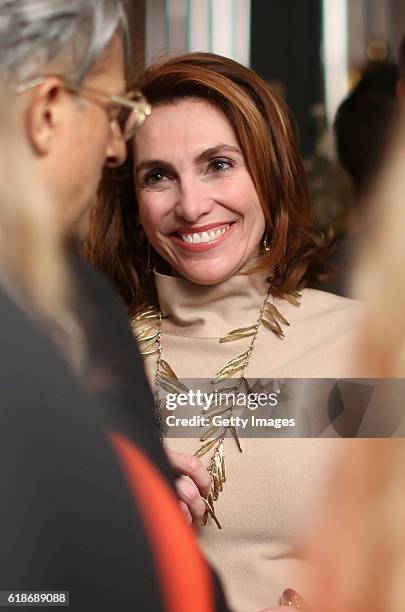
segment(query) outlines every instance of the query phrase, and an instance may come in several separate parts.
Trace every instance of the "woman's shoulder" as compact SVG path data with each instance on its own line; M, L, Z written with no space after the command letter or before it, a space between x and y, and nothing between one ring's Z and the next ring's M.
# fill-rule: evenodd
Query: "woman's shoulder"
M308 309L312 307L321 311L361 311L364 307L364 303L356 299L345 297L317 289L306 288L301 291L301 303L302 307Z
M294 378L329 378L352 377L357 375L356 354L361 326L363 307L361 302L314 289L305 289L300 292L300 305L296 306L283 300L278 300L277 307L290 325L285 331L286 342L282 345L285 355L278 354L279 364L276 374Z
M308 329L321 331L322 327L327 333L337 333L352 330L357 327L363 315L364 305L361 301L340 296L316 289L306 288L300 291L300 305L297 307L290 304L282 304L281 299L278 303L281 312L285 314L290 323L294 323L305 326Z
M363 315L364 303L358 300L337 295L324 291L316 289L304 289L301 293L301 316L317 319L325 324L338 325L339 323L344 326L351 326L358 322Z

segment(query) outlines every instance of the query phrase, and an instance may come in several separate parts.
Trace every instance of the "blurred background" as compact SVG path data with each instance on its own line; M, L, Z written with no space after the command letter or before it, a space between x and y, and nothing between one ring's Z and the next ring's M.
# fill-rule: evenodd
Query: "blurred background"
M397 61L399 44L405 29L405 2L401 0L129 0L128 5L132 26L136 61L143 65L164 54L188 51L209 51L230 57L254 69L285 97L292 111L309 177L313 214L318 230L323 233L338 234L345 231L346 221L354 200L353 180L338 161L333 125L338 107L370 68ZM365 142L357 144L367 149L373 145Z

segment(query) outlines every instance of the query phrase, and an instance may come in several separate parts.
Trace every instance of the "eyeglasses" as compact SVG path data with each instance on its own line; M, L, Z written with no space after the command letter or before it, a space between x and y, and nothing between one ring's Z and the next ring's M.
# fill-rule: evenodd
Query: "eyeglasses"
M128 92L123 96L113 96L87 86L76 86L66 81L60 77L56 77L62 80L63 89L68 92L95 102L101 103L108 112L112 131L120 136L126 141L131 140L139 127L143 124L147 116L151 114L152 110L151 106L141 92L137 90ZM41 84L51 75L47 77L41 77L19 86L15 89L17 94L24 93Z

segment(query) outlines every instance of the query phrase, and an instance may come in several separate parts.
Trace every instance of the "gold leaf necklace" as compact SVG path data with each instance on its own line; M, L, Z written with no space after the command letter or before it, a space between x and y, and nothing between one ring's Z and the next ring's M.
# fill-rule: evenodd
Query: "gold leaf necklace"
M145 359L152 355L157 355L157 361L153 384L154 420L161 433L161 441L163 445L162 422L163 402L161 398L161 390L174 394L189 391L188 387L183 384L167 361L162 358L162 314L157 306L148 305L143 308L130 320L142 355ZM282 326L290 324L270 301L271 289L269 288L255 324L247 327L235 329L219 339L219 343L231 342L243 338L251 337L248 348L226 362L212 378L211 383L220 394L227 393L236 397L245 382L244 374L250 360L261 324L280 338L284 337ZM214 502L218 499L227 477L225 459L224 440L230 433L236 444L239 452L243 452L237 429L234 425L214 425L212 421L213 417L227 413L232 416L236 405L226 401L226 406L216 403L204 412L208 421L208 427L200 437L201 444L194 454L199 458L213 450L208 470L211 477L211 489L207 498L203 498L206 509L201 525L206 525L209 516L214 520L218 528L222 528L215 512ZM294 290L280 296L296 307L300 305L300 294ZM239 378L234 385L220 388L217 386L237 373ZM233 424L233 418L228 421Z

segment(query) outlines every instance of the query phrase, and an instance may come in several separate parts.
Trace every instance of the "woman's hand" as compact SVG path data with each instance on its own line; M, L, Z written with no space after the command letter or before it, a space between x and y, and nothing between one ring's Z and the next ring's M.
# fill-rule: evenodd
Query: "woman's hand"
M309 612L309 608L306 602L298 592L291 588L288 588L283 591L280 600L281 605L275 607L264 609L259 612L284 612L286 607L293 607L291 608Z
M194 521L200 521L203 517L205 513L205 505L202 497L208 497L211 484L210 476L200 459L192 455L181 453L165 448L166 455L172 468L176 473L181 474L177 479L175 484L180 501L180 506L186 517L187 522L191 524Z

